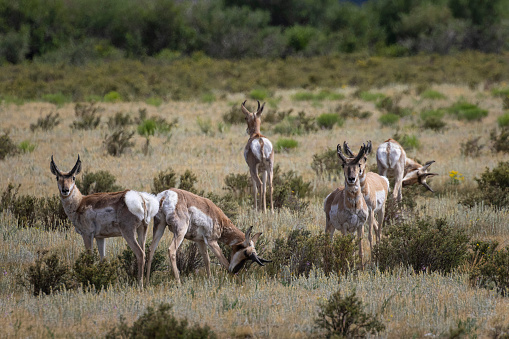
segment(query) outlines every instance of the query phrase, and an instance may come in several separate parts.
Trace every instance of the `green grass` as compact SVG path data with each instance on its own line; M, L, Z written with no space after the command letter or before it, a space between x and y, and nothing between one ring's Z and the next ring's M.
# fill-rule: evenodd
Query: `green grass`
M289 151L298 147L298 143L296 140L289 138L280 138L276 141L275 148L277 152L282 152Z
M381 115L378 120L382 126L393 126L397 124L399 122L400 116L396 114L391 113L388 113Z
M298 101L312 101L335 100L341 100L345 98L344 94L339 93L335 93L327 90L322 90L321 92L315 93L307 91L303 91L295 93L292 98L293 100Z
M344 122L344 121L338 114L334 113L324 113L317 117L317 124L319 128L328 129L332 129L335 125L342 126Z
M509 87L503 87L499 88L494 88L491 92L493 96L500 97L505 97L509 96Z
M72 101L70 97L65 95L61 93L57 93L53 94L46 94L42 96L42 100L46 102L52 103L58 106L61 106Z
M374 102L385 98L386 97L385 95L381 93L377 93L365 91L363 91L358 94L358 95L360 99L366 101L370 102Z
M110 103L113 102L118 102L122 101L122 97L120 93L116 91L111 91L104 95L103 100Z
M264 100L270 96L270 94L268 90L263 88L257 88L259 89L254 89L250 91L249 96L251 99L258 100Z
M509 112L507 112L497 118L498 126L502 128L506 128L509 127Z
M446 99L447 97L443 94L437 91L431 90L426 90L420 94L420 97L423 99L437 100Z
M145 102L149 105L153 106L158 107L163 103L163 100L159 97L149 97Z
M23 153L30 153L34 151L36 149L37 145L30 142L31 141L25 140L18 145L18 146Z
M465 101L458 101L447 109L450 114L456 116L460 120L465 120L470 122L473 121L480 121L488 115L488 111L480 108L476 105L469 103Z

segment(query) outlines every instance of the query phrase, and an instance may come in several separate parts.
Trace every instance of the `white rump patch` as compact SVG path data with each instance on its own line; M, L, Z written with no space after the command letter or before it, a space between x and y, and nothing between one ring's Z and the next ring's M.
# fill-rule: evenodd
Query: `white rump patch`
M160 192L157 196L157 201L160 202L163 197L165 198L162 204L161 208L164 212L166 215L170 215L174 213L175 211L176 205L178 201L178 197L177 193L171 190L166 190L162 192Z
M262 153L261 148L260 141L261 140L257 139L252 142L251 143L251 150L255 157L260 161L262 161ZM266 138L260 138L262 139L264 144L263 149L263 159L268 159L269 157L272 152L273 147L271 142Z
M158 202L155 196L149 193L130 190L126 193L125 198L125 202L127 206L129 211L133 214L140 220L145 220L148 224L152 217L157 213L158 207Z

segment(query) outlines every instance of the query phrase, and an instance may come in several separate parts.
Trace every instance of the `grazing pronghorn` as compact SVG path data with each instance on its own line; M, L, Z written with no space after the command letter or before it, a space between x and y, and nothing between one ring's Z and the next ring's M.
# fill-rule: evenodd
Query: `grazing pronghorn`
M367 155L371 154L372 148L371 140L370 142L369 140L363 161L359 161L362 167L360 177L361 190L365 200L369 209L368 225L368 229L370 248L372 251L372 232L375 231L377 244L380 241L385 212L385 206L389 190L389 182L387 178L376 173L366 171L366 167ZM350 157L356 157L350 149L345 141L343 145L344 152Z
M396 201L400 202L402 198L402 187L418 183L426 187L429 191L434 192L425 180L429 177L432 177L438 175L437 173L428 173L429 167L436 161L432 160L427 162L423 165L421 165L412 159L408 158L402 146L396 141L392 139L388 139L378 147L376 156L378 169L379 174L385 176L389 175L395 178L395 182L393 191L393 195Z
M176 261L176 253L184 238L196 243L200 252L203 257L207 275L210 277L210 260L207 250L207 245L219 260L222 265L232 273L236 273L241 269L248 259L253 261L262 266L268 261L257 256L255 245L261 233L251 234L252 226L244 233L237 228L223 212L210 200L187 191L172 188L159 193L157 197L160 206L158 212L154 218L153 240L149 250L147 269L147 282L149 281L151 264L156 248L167 226L173 234L173 238L169 248L169 255L174 275L180 286L180 279ZM230 246L232 251L230 263L224 256L219 246L218 241Z
M265 102L260 108L260 103L258 100L258 108L256 112L250 113L245 106L246 100L241 104L241 109L244 114L248 126L246 130L249 138L244 150L244 156L249 168L253 185L254 205L257 211L257 197L259 191L260 195L260 203L264 212L266 212L266 196L267 182L269 187L271 212L273 212L273 187L272 182L273 178L274 150L272 144L269 139L262 135L260 131L261 122L260 118L264 108ZM262 174L263 182L259 179L259 171Z
M56 177L62 203L66 214L73 224L77 233L81 235L86 249L92 251L94 237L102 260L105 254L105 238L122 236L133 251L137 259L138 269L138 281L140 288L143 288L143 276L145 260L145 253L144 249L148 225L151 219L157 212L159 204L154 195L144 192L129 190L111 193L96 193L85 196L82 195L75 183L76 176L81 170L81 162L78 154L78 159L72 170L68 172L62 172L57 168L52 155L50 166L51 171ZM139 239L136 240L136 233Z
M326 221L325 232L329 234L332 240L333 234L336 229L341 231L343 235L351 233L357 232L359 251L359 259L362 265L363 254L362 239L364 235L364 225L368 217L369 209L362 194L360 180L363 158L367 149L366 145L362 146L358 154L355 158L346 158L341 151L341 147L338 143L337 150L337 154L342 163L345 180L344 187L340 187L327 196L324 202L324 211L326 215Z

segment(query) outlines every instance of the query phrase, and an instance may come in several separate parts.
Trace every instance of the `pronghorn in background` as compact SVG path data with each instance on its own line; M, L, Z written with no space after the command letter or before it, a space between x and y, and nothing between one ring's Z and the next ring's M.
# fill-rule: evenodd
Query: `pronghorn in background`
M241 109L245 116L247 127L246 132L250 136L244 150L244 156L249 168L253 186L254 202L255 210L257 210L258 191L260 194L260 203L264 212L266 212L266 197L267 183L269 187L271 212L273 212L273 187L272 183L273 179L274 151L272 144L269 139L262 135L260 131L261 121L261 115L263 111L265 103L260 107L260 103L258 100L258 107L257 111L253 113L249 112L245 106L246 100L241 104ZM261 171L263 181L258 177Z
M77 233L81 235L86 249L92 251L94 238L95 237L101 260L105 257L105 238L122 236L133 251L137 259L138 271L138 281L140 288L143 288L143 276L145 260L145 241L149 223L158 211L159 204L155 196L149 193L130 190L111 193L95 193L86 196L82 195L75 183L76 177L81 171L81 162L78 154L78 160L70 172L62 172L57 168L52 155L50 166L51 171L56 177L61 200L66 214L73 224Z
M262 266L268 261L257 256L255 245L261 233L251 234L252 226L244 233L237 228L223 212L210 200L187 191L172 188L156 195L159 202L159 210L154 218L153 239L149 252L147 267L147 282L149 282L152 259L158 244L167 226L173 234L173 238L169 247L169 256L174 276L180 286L180 278L176 260L176 252L185 238L196 243L204 261L207 274L210 278L210 259L207 249L207 245L224 267L232 273L236 273L243 267L247 260L251 260ZM224 243L232 248L230 262L225 258L219 246L218 242Z
M359 251L359 257L362 266L363 254L362 239L364 235L364 226L369 214L369 209L362 194L360 179L361 175L363 159L367 150L367 146L363 145L355 158L346 158L341 151L341 147L338 143L337 148L337 154L342 164L345 180L344 187L340 187L327 196L324 202L324 211L326 215L326 221L325 232L329 234L332 240L335 229L340 231L344 234L357 232Z
M398 142L392 139L388 139L378 147L376 156L378 169L379 174L387 177L388 175L395 178L395 182L393 191L393 195L396 201L401 202L402 196L402 187L418 183L426 187L429 191L434 192L431 187L427 184L426 179L438 175L437 173L429 173L429 168L435 161L433 160L429 161L422 165L407 157L404 149Z
M372 148L372 143L369 141L366 148L365 157L358 163L361 165L360 180L362 194L366 202L369 209L368 226L368 230L370 249L372 252L372 235L374 230L376 237L376 243L380 241L385 212L385 206L389 190L389 182L387 178L378 174L366 170L367 155L371 154ZM355 157L345 140L343 146L344 152L350 157Z

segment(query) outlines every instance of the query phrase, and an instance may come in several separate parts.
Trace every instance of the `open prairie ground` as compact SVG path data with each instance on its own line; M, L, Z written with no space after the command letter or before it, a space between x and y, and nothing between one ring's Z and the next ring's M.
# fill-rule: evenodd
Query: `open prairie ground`
M378 315L387 328L380 336L389 338L436 337L445 335L461 321L471 325L470 334L487 338L496 326L509 327L509 300L485 289L471 287L465 269L459 269L448 275L432 274L416 274L405 268L391 274L371 269L346 277L326 276L317 271L308 278L296 277L288 283L264 273L264 268L254 267L235 276L228 275L219 265L213 265L213 276L209 281L202 270L183 278L183 285L177 289L171 271L163 272L162 283L147 286L141 293L136 286L121 283L101 292L64 291L47 296L34 297L31 290L20 282L41 249L56 251L64 262L71 265L84 248L81 237L72 228L46 232L37 227L19 227L10 213L2 213L0 221L0 337L102 337L124 317L129 324L139 317L148 306L163 302L172 303L176 318L186 317L191 324L208 325L219 337L302 338L319 336L320 332L314 325L319 300L325 300L339 288L346 293L356 290L367 312ZM435 194L421 189L416 212L429 218L444 217L450 224L465 228L473 238L498 241L503 247L509 245L509 212L481 205L471 208L458 204L458 200L477 185L474 179L486 169L508 160L507 155L490 151L490 131L498 127L497 118L505 113L502 99L492 94L492 88L508 88L506 83L475 86L440 84L429 87L444 96L437 99L424 99L416 87L400 84L368 89L369 92L400 98L399 106L410 111L394 125L384 126L378 121L383 112L371 101L362 100L356 93L357 88L344 86L330 91L343 95L331 100L295 100L296 96L303 89L273 91L265 110L304 112L312 117L336 111L338 106L349 103L373 114L367 119L347 118L342 126L291 136L299 145L294 149L276 153L275 162L284 171L293 170L312 183L312 196L305 214L283 209L267 215L253 212L250 205L243 205L234 223L243 230L252 224L272 246L272 240L300 227L318 233L324 229L323 199L343 181L318 177L311 166L313 156L346 140L355 152L367 140L373 141L373 149L396 133L414 135L421 146L407 151L408 156L422 161L435 160L431 170L440 175L429 180ZM243 151L247 138L244 124L222 125L223 115L236 105L241 116L240 104L246 99L250 110L257 103L246 94L214 93L215 101L164 101L159 107L140 102L97 103L103 109L99 128L92 130L77 130L69 127L76 119L73 102L57 106L50 103L30 102L19 105L3 103L0 107L0 126L16 144L26 141L37 146L34 151L7 157L0 162L0 190L4 190L9 183L21 184L19 194L47 197L57 194L57 186L49 166L51 154L61 170L71 170L79 153L84 173L108 170L123 188L150 191L156 173L171 167L177 174L189 169L199 177L196 188L223 195L224 177L230 173L248 173ZM137 118L140 109L146 109L147 116L158 116L170 121L177 117L178 125L169 134L151 136L148 154L142 152L146 138L134 134L135 145L123 155L114 157L107 154L103 141L111 131L105 123L119 111ZM420 127L420 112L451 105L463 99L489 112L481 121L470 122L445 115L446 128L438 132ZM58 113L62 122L52 130L31 132L30 125L52 112ZM485 145L479 157L467 157L461 154L461 144L475 137L480 137L479 143ZM107 257L114 258L126 247L123 238L107 239ZM262 116L262 133L275 143L281 137ZM212 132L204 134L197 120L210 124ZM454 182L449 174L455 170L465 178ZM167 232L158 248L167 247L171 236ZM367 160L370 167L375 163L374 151Z

